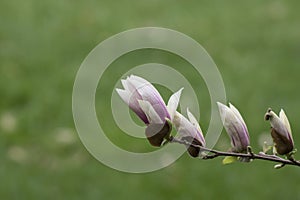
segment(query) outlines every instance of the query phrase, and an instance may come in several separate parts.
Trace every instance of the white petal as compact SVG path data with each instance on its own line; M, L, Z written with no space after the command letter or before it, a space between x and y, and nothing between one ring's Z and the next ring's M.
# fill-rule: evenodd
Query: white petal
M194 116L189 110L189 108L187 108L187 114L190 122L202 133L202 131L199 124L197 120Z
M240 128L241 122L240 124L239 119L231 109L227 106L221 103L217 102L218 105L221 118L222 121L225 129L227 133L231 134L230 127L232 127L232 125L239 126Z
M279 118L275 112L271 111L269 113L272 117L270 120L271 127L275 128L277 131L278 132L282 132L282 125L284 125L280 118Z
M133 81L138 82L141 84L148 84L149 82L147 80L135 75L130 75L129 78L129 80Z
M290 124L286 115L283 109L282 108L279 114L279 117L284 124L287 129L288 130L290 134L292 134Z
M140 106L140 107L143 111L147 117L149 122L152 123L161 124L163 123L161 119L150 103L147 101L142 100L138 100L138 102Z
M288 135L288 133L289 135L288 130L285 124L281 119L282 118L278 117L276 113L272 111L268 113L273 117L270 119L270 123L271 125L278 133L287 138L289 137Z
M117 87L116 91L122 99L127 105L129 105L130 93L127 91L122 89L118 89Z
M172 95L169 100L167 106L168 111L170 115L171 120L173 120L175 114L178 106L181 95L183 88L181 88L181 89Z
M133 86L135 89L134 93L135 92L140 95L143 100L149 101L152 105L155 104L160 104L164 106L165 106L165 104L160 94L157 90L151 83L146 80L142 78L137 76L131 75L129 78L129 84Z
M238 111L236 107L235 107L230 103L229 102L229 106L232 111L238 119L239 121L240 119L240 123L244 125L243 126L246 130L248 134L248 130L244 120L239 111Z
M173 117L173 121L172 122L176 129L180 127L180 124L182 116L179 112L175 112L174 116Z
M239 120L243 123L244 123L244 121L240 113L236 108L237 107L234 107L230 102L229 105L230 108Z
M174 121L173 123L178 133L180 138L185 137L192 137L196 139L200 142L205 146L205 140L201 132L186 118L178 112L176 112L176 113L174 116Z
M134 89L131 87L130 86L128 83L128 78L126 79L121 79L121 82L123 86L126 91L131 91Z
M133 88L138 91L138 92L143 98L145 95L152 94L156 94L156 96L160 96L159 92L156 89L151 83L144 79L140 77L133 75L131 75L128 79L129 84L133 86L131 87L135 87Z
M128 81L132 87L133 87L137 90L138 90L148 85L150 85L152 84L148 82L144 83L146 82L140 82L139 80L133 79L130 78Z
M187 137L185 136L195 137L195 134L192 133L195 133L191 130L196 128L181 114L178 112L176 112L174 116L174 121L173 123L178 132L181 138L182 137Z
M228 113L232 113L232 111L225 105L219 102L217 102L217 103L219 110L221 119L223 123L223 125L225 125L226 117L228 114Z

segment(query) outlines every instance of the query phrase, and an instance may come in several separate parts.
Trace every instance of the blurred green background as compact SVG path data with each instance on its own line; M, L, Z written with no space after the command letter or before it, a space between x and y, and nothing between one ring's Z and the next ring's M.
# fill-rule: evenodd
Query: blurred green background
M0 199L174 199L300 199L300 169L293 167L286 167L280 170L273 170L273 163L256 161L249 164L239 163L223 166L220 159L208 161L195 160L185 154L177 162L162 170L146 174L128 174L116 171L101 164L89 154L80 141L75 129L72 116L72 89L77 70L85 57L98 43L115 34L135 27L154 26L170 28L187 34L202 44L214 60L222 74L227 91L227 98L240 109L248 126L254 151L259 152L261 143L266 138L270 125L262 120L267 107L271 107L277 112L284 107L292 126L297 149L300 143L298 118L299 114L300 40L300 2L295 0L283 1L276 0L228 1L175 1L165 0L115 1L101 0L73 1L1 0L0 5L0 158ZM195 77L191 66L166 52L145 50L138 52L134 52L117 60L107 72L107 77L100 81L97 97L98 114L105 117L103 124L112 134L110 138L123 147L131 150L144 151L152 149L146 140L134 141L127 138L121 140L124 134L114 124L109 105L109 99L114 85L121 75L135 65L150 62L155 62L167 64L182 72L193 84L198 82L199 77ZM201 124L204 130L208 127L210 114L209 97L204 84L194 85L201 103ZM224 149L230 147L225 132L221 137L217 147ZM165 99L170 91L160 88Z

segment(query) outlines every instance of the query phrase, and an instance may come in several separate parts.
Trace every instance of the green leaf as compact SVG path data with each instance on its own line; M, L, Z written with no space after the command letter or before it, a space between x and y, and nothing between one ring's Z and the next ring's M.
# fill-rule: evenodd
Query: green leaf
M272 145L268 145L267 142L264 142L263 147L263 152L266 153L270 150L271 150L273 146Z
M233 163L234 162L238 159L237 158L232 156L226 156L223 160L222 162L224 165Z

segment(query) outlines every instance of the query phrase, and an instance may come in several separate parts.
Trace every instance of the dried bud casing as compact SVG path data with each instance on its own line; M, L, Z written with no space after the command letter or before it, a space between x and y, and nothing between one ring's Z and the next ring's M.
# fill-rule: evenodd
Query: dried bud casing
M292 151L293 151L294 146L292 144L291 146L290 140L285 137L284 137L280 134L273 128L271 128L271 135L273 139L274 145L278 154L283 155L287 154Z
M200 152L200 147L191 146L187 146L188 154L189 152L190 156L194 157L198 157ZM204 145L199 141L196 139L192 137L182 137L182 140L187 141L192 144L202 146Z
M158 147L160 147L165 138L169 138L172 129L172 125L167 121L166 120L165 124L149 124L146 129L145 132L145 134L147 138L151 145Z

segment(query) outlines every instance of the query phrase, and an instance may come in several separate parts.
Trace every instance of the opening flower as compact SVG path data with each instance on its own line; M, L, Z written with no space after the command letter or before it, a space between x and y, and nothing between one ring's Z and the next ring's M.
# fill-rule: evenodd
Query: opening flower
M121 80L124 89L116 89L117 92L122 99L130 108L147 126L145 133L150 143L154 146L160 146L165 138L169 137L171 130L171 126L168 121L172 119L177 108L179 101L182 89L172 95L169 101L168 108L167 107L159 93L151 83L146 80L142 78L137 76L132 75L124 79Z
M183 116L183 115L178 112L175 113L173 121L172 121L179 135L179 138L182 140L188 141L188 142L196 145L205 146L205 140L203 136L202 131L198 122L196 119L189 110L190 109L187 109L187 113L189 120ZM191 146L187 146L188 153L193 157L198 157L200 152L200 148L198 147Z
M225 129L231 139L232 151L235 152L246 152L247 148L250 144L250 142L248 130L246 125L241 115L237 109L231 104L229 104L229 107L223 104L218 102L217 104L218 104L220 115Z
M283 155L290 153L294 148L294 144L292 136L291 128L287 117L283 109L282 108L279 114L279 117L269 108L266 114L265 115L265 120L269 120L271 125L271 135L273 139L275 148L278 154Z

